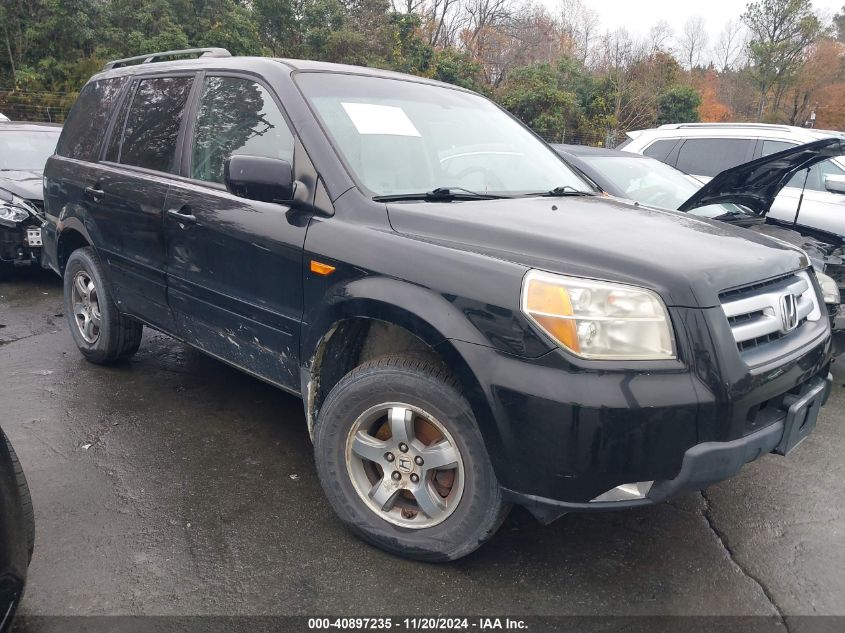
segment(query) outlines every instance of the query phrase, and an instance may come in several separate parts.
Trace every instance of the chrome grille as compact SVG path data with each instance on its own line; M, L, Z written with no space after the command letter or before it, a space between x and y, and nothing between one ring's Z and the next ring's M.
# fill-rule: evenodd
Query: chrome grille
M810 321L818 321L822 315L818 298L808 272L800 271L795 273L724 292L720 296L723 311L726 316L739 352L743 352L792 337Z

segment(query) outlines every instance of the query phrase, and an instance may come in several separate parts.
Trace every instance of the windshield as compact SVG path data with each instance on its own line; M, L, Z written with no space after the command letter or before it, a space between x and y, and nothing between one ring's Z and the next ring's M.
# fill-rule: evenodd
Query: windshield
M588 164L623 191L626 197L645 205L674 210L700 189L703 184L660 161L635 157L613 156L584 156L580 159ZM715 204L692 209L689 213L703 217L714 218L729 214L750 214L739 206L731 204Z
M304 73L297 75L297 82L329 133L336 147L358 181L375 196L418 194L441 188L456 188L484 194L515 195L546 192L561 186L578 191L590 191L591 187L577 175L547 146L487 99L459 90L402 80L326 73Z
M0 130L0 171L21 170L28 170L43 171L47 160L54 152L59 135L59 129L46 131L18 130Z

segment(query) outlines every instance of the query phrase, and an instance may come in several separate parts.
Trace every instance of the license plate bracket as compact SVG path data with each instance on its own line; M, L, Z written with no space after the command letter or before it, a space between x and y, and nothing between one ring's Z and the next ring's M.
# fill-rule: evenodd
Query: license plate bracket
M827 385L826 381L819 381L804 393L798 396L788 397L784 403L788 407L784 421L784 432L780 442L773 452L782 455L787 455L799 445L815 428L820 410L825 400Z
M26 228L26 235L27 245L30 247L43 247L41 228Z

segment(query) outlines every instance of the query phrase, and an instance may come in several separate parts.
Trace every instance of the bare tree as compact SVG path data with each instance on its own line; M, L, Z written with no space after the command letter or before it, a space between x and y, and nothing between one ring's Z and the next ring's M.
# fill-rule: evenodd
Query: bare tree
M586 65L590 60L589 58L598 33L599 21L598 13L592 7L586 6L583 0L560 0L560 7L558 20L562 39L564 43L566 52Z
M705 20L700 16L693 16L687 20L684 26L679 43L679 49L680 61L686 68L691 69L701 64L705 52L707 47L708 39Z
M464 24L466 17L461 10L460 0L425 0L420 10L423 20L423 31L427 38L429 44L433 46L445 47L456 46L459 42L459 34Z
M664 51L671 52L672 42L674 36L672 28L666 20L660 20L653 25L649 31L647 42L648 42L649 54L654 54L660 51Z
M425 0L391 0L391 5L394 12L410 14L413 13L421 13L425 3Z
M747 34L740 19L730 19L725 24L713 48L713 56L716 66L722 73L734 69L742 64L747 42Z

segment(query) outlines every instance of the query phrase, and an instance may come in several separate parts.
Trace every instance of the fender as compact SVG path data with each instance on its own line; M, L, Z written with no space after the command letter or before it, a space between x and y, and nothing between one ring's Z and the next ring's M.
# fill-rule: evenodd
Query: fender
M316 297L309 301L309 289L306 287L306 306L315 308L306 311L304 322L309 324L303 331L301 350L302 364L309 367L320 342L337 323L346 319L360 317L384 321L404 328L433 348L449 338L479 345L491 346L482 334L468 319L466 315L444 296L427 288L396 279L382 276L369 276L333 287L320 299Z
M60 218L56 225L55 252L55 262L50 262L55 271L61 276L63 274L66 262L62 254L63 245L67 239L79 239L74 236L79 235L88 245L93 246L94 242L89 232L79 218L74 216Z

